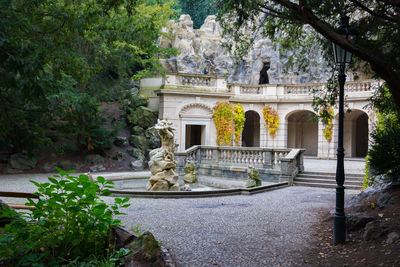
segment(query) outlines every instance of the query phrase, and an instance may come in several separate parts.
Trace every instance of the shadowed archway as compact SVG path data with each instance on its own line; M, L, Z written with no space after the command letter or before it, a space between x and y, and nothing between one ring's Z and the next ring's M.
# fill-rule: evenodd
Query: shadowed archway
M287 148L306 148L305 155L317 156L318 150L318 124L312 121L316 114L310 111L303 110L292 113L287 119L288 124L287 141Z
M260 117L258 113L250 110L245 113L245 118L246 118L243 131L242 134L242 146L245 147L259 147L260 145Z
M368 114L361 110L353 110L349 113L345 113L344 122L344 141L345 157L366 157L368 150L368 129L369 119Z

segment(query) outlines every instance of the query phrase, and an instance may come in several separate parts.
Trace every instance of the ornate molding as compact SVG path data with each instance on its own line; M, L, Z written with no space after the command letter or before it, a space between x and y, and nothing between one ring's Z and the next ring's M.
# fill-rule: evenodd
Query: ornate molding
M179 113L179 117L192 116L201 117L205 117L209 118L211 117L213 112L211 108L208 106L204 104L200 103L190 103L192 104L185 105L181 110Z

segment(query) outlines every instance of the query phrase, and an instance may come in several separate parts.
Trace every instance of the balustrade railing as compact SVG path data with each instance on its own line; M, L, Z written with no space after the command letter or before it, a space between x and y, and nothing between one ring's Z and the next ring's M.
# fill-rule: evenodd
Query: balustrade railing
M284 95L291 96L298 96L311 95L314 90L320 91L326 87L326 83L302 84L284 84L280 85L268 84L255 85L235 84L226 84L226 78L221 76L203 75L195 74L175 73L167 74L166 85L169 86L181 86L199 88L213 92L229 92L235 95L262 96L275 97L283 97ZM345 82L345 93L364 92L370 92L381 82L373 80L366 80L362 81Z
M249 85L241 85L240 88L240 94L244 94L257 95L263 94L262 86L256 85L253 86Z
M311 94L314 90L319 90L323 88L323 84L300 84L298 85L285 85L284 88L284 94L293 95L307 95Z
M298 172L304 170L303 161L304 149L281 149L261 148L239 147L225 147L203 146L193 146L185 151L175 153L175 159L177 162L177 171L182 173L183 169L187 162L192 161L200 168L215 168L215 169L228 167L232 168L239 167L245 167L252 166L259 169L269 170L272 172L280 171L280 181L288 181L290 186Z
M284 85L284 94L291 95L310 95L315 90L321 90L327 85L320 83L322 84L302 84ZM345 85L345 92L350 93L355 92L359 92L370 91L374 88L373 84L377 82L370 80L366 80L368 81L360 81L346 82Z
M212 81L211 77L204 76L186 75L183 74L179 75L180 84L182 85L191 86L203 86L207 87L212 86Z
M256 168L269 168L271 169L279 167L281 162L281 158L283 158L290 153L291 149L280 149L262 148L240 147L224 147L202 146L194 146L183 152L175 152L175 158L178 163L178 167L182 167L189 161L194 161L197 165L204 164L218 166L246 167L250 165L254 166Z
M371 91L372 89L372 82L370 81L364 81L362 82L349 82L345 83L345 92L354 92Z

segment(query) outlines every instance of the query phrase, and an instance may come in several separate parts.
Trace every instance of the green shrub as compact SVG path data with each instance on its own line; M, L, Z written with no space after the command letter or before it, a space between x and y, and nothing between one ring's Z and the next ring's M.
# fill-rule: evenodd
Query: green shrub
M375 175L386 174L395 179L400 176L400 113L396 106L388 89L384 85L372 99L372 105L378 112L377 116L378 120L377 124L374 130L371 134L372 138L372 145L368 153L369 157L369 164L373 169Z
M59 170L60 175L48 178L49 182L41 183L30 181L38 187L36 195L41 198L37 203L30 199L27 204L37 208L30 213L17 213L9 209L2 210L0 215L13 218L13 222L0 229L0 258L5 259L7 264L20 266L52 266L79 261L84 261L102 258L116 253L108 240L112 227L120 224L119 220L112 217L122 213L118 209L128 207L129 198L121 199L116 197L113 205L108 205L99 197L110 195L109 188L113 188L112 181L107 181L102 177L98 177L98 182L90 181L88 175L81 175L77 177L70 175L71 171L65 171Z

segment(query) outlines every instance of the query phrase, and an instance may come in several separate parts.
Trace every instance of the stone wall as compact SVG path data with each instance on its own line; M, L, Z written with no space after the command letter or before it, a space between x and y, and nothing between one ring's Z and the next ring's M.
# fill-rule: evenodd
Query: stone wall
M182 15L178 22L170 21L170 27L163 30L170 36L161 38L161 47L174 47L178 49L179 55L170 58L163 61L164 66L168 72L217 75L228 77L228 83L253 84L258 84L260 79L260 73L265 63L269 63L270 67L268 71L269 84L291 84L323 82L329 77L330 71L318 52L315 53L315 61L318 63L312 66L310 73L295 73L295 71L285 73L284 68L288 58L292 52L286 55L281 55L269 39L262 37L257 37L253 45L248 54L239 65L235 65L233 57L222 45L224 39L222 36L222 28L216 20L216 16L212 15L207 17L200 29L193 29L193 23L189 15Z

